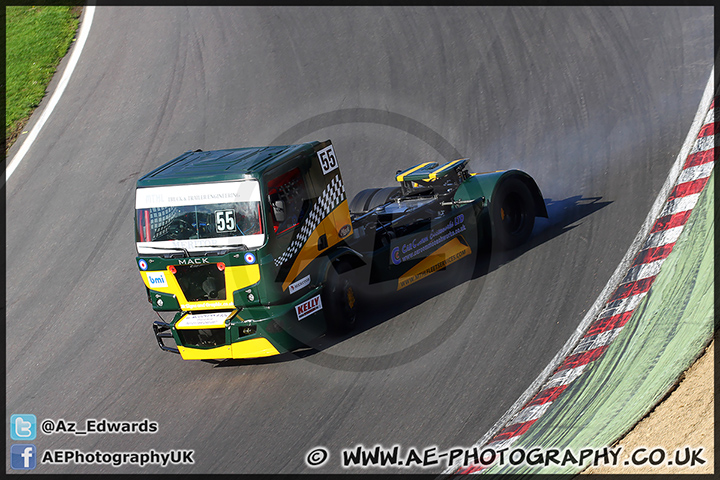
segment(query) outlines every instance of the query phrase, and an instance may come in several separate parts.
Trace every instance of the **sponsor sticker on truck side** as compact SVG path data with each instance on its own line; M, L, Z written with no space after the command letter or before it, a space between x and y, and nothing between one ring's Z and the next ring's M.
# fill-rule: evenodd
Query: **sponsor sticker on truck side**
M311 278L309 274L301 279L293 283L289 286L290 293L292 294L310 284Z
M295 307L297 316L299 321L305 318L313 313L322 309L321 297L318 295L300 304Z

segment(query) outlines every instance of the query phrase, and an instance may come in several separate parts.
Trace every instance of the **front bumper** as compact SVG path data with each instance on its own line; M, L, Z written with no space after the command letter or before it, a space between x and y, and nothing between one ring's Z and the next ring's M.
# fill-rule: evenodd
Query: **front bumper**
M285 353L304 346L309 341L325 332L326 326L322 306L312 313L298 313L297 307L307 304L320 295L319 289L315 289L292 303L278 306L266 306L248 307L238 310L215 313L219 316L227 316L224 320L203 327L187 326L183 319L192 318L193 313L178 312L170 323L159 321L153 322L153 330L159 347L164 351L178 353L186 360L259 358ZM173 338L177 347L166 345L165 340Z
M180 345L178 335L175 331L173 335L173 324L160 321L153 322L153 328L159 347L164 351L180 354L184 360L223 359L258 358L280 354L282 352L265 338L261 337L243 339L228 345L223 345L215 347L203 348ZM174 339L177 345L176 347L169 346L164 343L166 339Z
M228 359L259 358L281 354L266 338L254 338L233 343L230 345L207 349L202 349L178 346L179 352L184 360L220 359Z

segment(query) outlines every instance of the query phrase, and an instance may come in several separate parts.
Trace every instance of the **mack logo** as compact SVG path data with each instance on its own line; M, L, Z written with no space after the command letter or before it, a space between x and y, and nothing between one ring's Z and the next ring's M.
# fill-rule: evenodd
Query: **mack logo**
M178 262L179 265L194 264L209 264L209 259L207 258L189 258L185 259L179 259Z
M313 313L322 309L321 297L318 295L300 304L295 307L297 315L299 321L303 319Z

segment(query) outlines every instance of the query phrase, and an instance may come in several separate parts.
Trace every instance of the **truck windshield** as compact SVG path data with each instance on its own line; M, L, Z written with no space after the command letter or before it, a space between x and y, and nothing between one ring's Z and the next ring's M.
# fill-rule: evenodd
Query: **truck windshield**
M199 251L220 250L230 247L258 248L265 240L261 221L259 184L255 179L231 182L137 188L136 194L136 241L138 253L149 255L164 251Z

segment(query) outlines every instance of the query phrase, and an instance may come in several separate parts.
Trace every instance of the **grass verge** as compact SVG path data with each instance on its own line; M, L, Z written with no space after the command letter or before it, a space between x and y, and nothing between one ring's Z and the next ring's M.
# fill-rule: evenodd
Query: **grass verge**
M6 26L6 153L23 130L33 111L40 103L60 61L67 52L75 36L82 8L78 6L9 6L5 8Z

